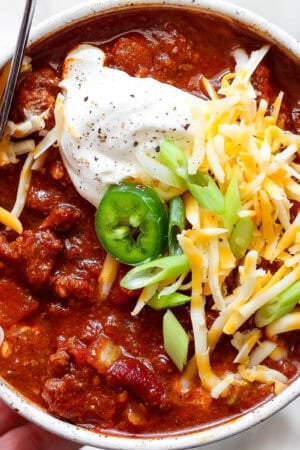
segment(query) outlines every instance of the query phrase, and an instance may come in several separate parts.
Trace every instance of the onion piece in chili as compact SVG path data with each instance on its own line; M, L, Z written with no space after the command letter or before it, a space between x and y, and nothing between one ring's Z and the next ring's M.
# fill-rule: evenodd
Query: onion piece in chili
M5 337L4 331L2 327L0 325L0 347L1 347L4 341Z

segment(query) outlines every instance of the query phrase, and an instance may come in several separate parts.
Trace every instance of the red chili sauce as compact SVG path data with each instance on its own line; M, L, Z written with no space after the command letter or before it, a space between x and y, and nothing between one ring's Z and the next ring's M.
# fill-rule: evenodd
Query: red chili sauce
M178 390L180 374L164 351L162 335L162 314L146 306L136 318L131 315L137 294L120 288L118 281L127 268L122 268L108 299L102 303L98 301L97 281L105 256L94 230L95 209L78 195L68 177L57 150L53 148L49 152L43 171L33 173L29 193L21 220L25 230L20 237L2 227L0 235L0 324L5 332L5 340L0 350L0 375L19 391L57 417L93 430L139 434L158 433L205 427L240 415L273 395L273 387L257 383L244 387L232 387L229 397L214 400L197 379L185 395ZM62 62L68 51L76 44L86 42L98 45L107 53L107 65L140 77L150 76L205 98L206 94L201 82L203 74L217 89L222 75L234 69L233 48L242 47L249 52L260 47L263 41L246 30L217 18L171 8L148 8L112 13L71 27L33 46L29 53L33 60L33 70L19 84L11 116L16 121L24 119L23 108L39 113L48 108L52 111L57 93ZM253 80L259 96L272 102L281 88L286 92L281 114L282 123L294 132L300 131L299 95L300 91L299 68L276 49L272 49L256 71ZM276 363L270 360L266 364L281 371L291 380L299 374L300 347L299 332L291 332L282 336L289 349L288 359ZM22 163L0 168L0 205L10 210L14 203L19 174ZM234 370L234 354L229 338L223 337L212 355L212 369L221 376L227 370ZM97 359L97 347L104 342L123 349L122 355L112 366L103 368ZM192 336L189 306L174 308L175 315ZM53 126L53 114L47 122L47 130ZM214 318L211 311L207 316L208 327Z

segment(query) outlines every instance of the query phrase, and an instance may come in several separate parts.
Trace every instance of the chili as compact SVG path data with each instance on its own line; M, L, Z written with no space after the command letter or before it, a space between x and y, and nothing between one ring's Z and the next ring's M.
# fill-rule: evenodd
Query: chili
M125 243L112 237L109 215L115 217L114 227L124 206L120 198L120 187L114 187L107 193L117 197L117 208L105 198L96 217L97 230L104 245L100 244L95 229L95 208L80 197L73 187L57 149L51 146L42 171L33 171L30 186L21 220L24 230L20 236L2 226L0 234L0 325L4 331L4 341L0 349L0 375L17 390L55 416L72 423L100 432L139 434L164 433L211 426L215 423L236 417L270 398L273 388L259 382L233 387L226 398L213 399L197 380L186 395L178 392L180 373L165 351L161 329L164 311L146 306L136 318L130 314L144 284L134 284L135 290L128 290L125 280L131 276L127 266L121 264L107 300L100 302L98 295L98 279L106 255L103 245L123 262L137 264L160 255L163 251L167 234L165 211L155 200L150 208L153 219L147 218L145 254L128 238ZM204 99L209 99L202 78L208 78L214 88L218 89L222 76L234 70L233 48L243 47L248 53L262 46L262 39L233 23L228 23L219 17L165 7L146 7L142 9L130 8L90 19L66 28L31 47L32 71L20 80L10 118L17 122L25 118L25 111L39 113L47 108L46 129L51 129L54 120L53 107L59 88L63 61L68 51L79 43L92 43L101 47L106 55L106 65L139 77L152 77L180 88ZM274 46L253 75L253 83L259 98L264 98L271 104L280 90L286 92L279 116L286 130L299 131L300 69ZM279 338L289 350L287 358L281 361L267 360L268 366L281 371L290 381L300 374L300 332L293 331ZM0 205L10 211L14 204L23 156L18 163L0 167ZM223 336L213 352L211 363L214 371L218 376L235 369L235 353L228 336ZM155 277L150 268L175 274L179 263L179 275L190 267L187 258L179 254L166 261L151 260L131 270L138 271L146 263L147 275ZM189 310L189 295L183 298L171 298L178 306L172 311L188 336L193 336ZM138 191L138 209L148 207L140 194L148 189L125 185L123 195L132 202L132 195ZM226 220L237 228L238 194L234 192L235 207ZM206 321L209 329L217 315L207 302ZM226 282L229 293L236 289L236 274L234 270ZM269 264L262 259L261 266L273 272L278 269L278 261ZM160 244L148 245L148 237L162 238ZM211 179L206 178L202 187L198 185L196 190L207 189ZM291 214L296 217L300 205L295 201ZM154 223L158 213L164 217L161 225ZM244 326L247 331L253 324L250 319ZM126 228L132 212L126 213ZM171 261L176 262L174 272L170 266ZM37 133L33 136L37 142L40 138ZM244 249L237 247L237 255Z

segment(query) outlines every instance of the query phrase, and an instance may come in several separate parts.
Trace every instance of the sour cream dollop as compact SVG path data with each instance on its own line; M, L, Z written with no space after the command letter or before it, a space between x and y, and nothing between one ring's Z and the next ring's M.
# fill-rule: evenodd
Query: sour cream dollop
M191 103L200 99L170 85L165 84L151 78L139 78L130 76L124 72L104 66L105 56L103 51L93 45L79 45L67 55L63 67L63 79L61 83L63 98L63 110L64 118L59 141L60 150L66 167L73 183L79 194L96 207L108 186L129 178L138 179L142 169L136 157L136 151L153 152L163 139L169 139L183 148L190 148L193 141L193 132L191 122Z

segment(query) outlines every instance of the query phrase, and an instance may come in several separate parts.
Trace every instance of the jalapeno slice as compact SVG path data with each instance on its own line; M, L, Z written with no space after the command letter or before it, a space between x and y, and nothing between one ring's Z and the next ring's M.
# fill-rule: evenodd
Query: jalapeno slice
M130 265L136 265L151 260L161 254L165 247L167 242L168 226L168 219L166 210L162 202L158 196L151 188L134 184L135 183L121 183L110 187L103 197L100 203L96 213L95 223L97 236L105 250L121 262Z

